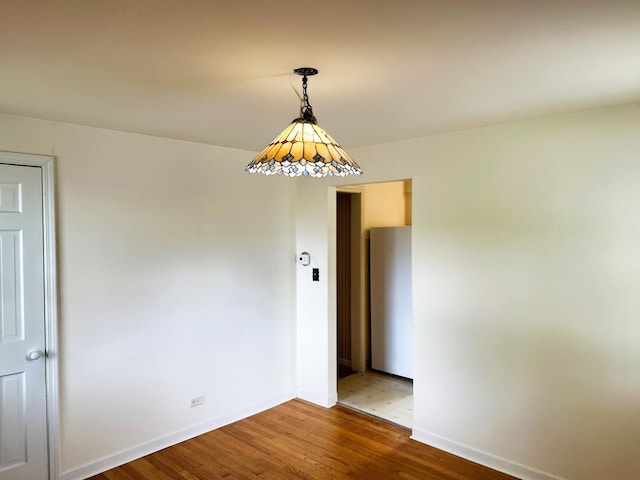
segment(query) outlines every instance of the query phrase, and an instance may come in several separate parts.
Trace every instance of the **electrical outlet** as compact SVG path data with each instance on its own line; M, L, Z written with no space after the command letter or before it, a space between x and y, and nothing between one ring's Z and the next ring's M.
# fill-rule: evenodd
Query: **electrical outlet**
M192 399L191 400L190 406L191 408L202 405L204 403L205 399L206 398L202 395L203 396L196 397Z

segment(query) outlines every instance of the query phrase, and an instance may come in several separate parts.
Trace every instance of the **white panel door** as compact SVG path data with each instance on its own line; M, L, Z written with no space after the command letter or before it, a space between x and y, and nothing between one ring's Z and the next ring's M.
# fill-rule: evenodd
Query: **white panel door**
M45 364L44 353L45 349L43 236L42 185L41 169L37 167L7 165L1 164L0 169L0 480L46 480L49 476L48 463Z

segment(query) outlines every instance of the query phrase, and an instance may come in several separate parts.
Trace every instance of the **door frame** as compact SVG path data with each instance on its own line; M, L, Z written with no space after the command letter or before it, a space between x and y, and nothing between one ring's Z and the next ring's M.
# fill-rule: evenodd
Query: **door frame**
M59 357L57 319L58 306L57 295L57 279L56 256L54 176L54 157L10 152L0 152L0 163L21 166L40 167L42 175L42 188L44 260L44 294L45 344L45 364L47 424L48 464L50 480L58 480L60 464L60 438L58 362Z
M336 187L336 197L338 192L351 194L352 201L351 216L351 289L350 294L352 301L351 322L351 334L352 370L359 372L365 371L367 367L368 336L367 327L368 310L366 289L367 285L366 272L365 239L362 227L364 223L365 187L360 185L342 186Z

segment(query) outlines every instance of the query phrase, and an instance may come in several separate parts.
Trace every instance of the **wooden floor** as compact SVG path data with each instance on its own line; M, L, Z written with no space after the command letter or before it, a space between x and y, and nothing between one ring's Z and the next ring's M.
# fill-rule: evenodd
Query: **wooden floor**
M462 459L409 439L410 431L340 406L327 409L299 400L293 400L282 405L139 459L93 477L92 480L152 480L275 479L353 479L382 480L395 478L429 480L514 480L510 476Z

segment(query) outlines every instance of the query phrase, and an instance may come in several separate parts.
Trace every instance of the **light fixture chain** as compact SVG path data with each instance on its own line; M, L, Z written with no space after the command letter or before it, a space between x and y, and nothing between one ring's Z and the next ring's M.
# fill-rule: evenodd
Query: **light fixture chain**
M306 74L303 78L302 82L303 84L303 96L304 104L305 106L309 106L309 101L307 91L307 77Z
M302 80L303 92L303 97L301 109L301 117L310 122L316 124L316 120L314 116L312 107L309 102L309 98L307 92L307 83L308 79L306 75L304 75Z

